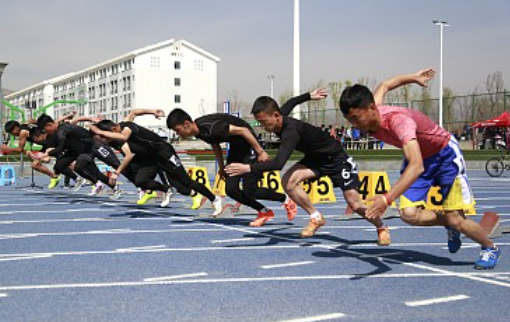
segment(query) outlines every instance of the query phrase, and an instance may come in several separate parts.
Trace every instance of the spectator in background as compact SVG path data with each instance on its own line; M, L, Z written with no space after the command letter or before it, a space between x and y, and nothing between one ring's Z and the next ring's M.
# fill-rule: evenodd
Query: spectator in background
M168 142L168 134L162 129L164 128L158 128L157 134L166 142Z
M325 124L321 124L320 129L321 131L325 132L326 129Z
M355 127L352 127L352 133L353 149L361 149L361 145L360 140L361 138L361 134L359 129Z
M334 125L329 125L328 131L329 135L333 137L334 138L336 138L336 131L334 127L332 126Z

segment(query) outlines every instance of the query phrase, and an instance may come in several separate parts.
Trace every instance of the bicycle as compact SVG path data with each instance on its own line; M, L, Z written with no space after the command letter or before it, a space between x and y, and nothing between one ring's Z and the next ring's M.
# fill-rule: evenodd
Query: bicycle
M489 176L494 177L499 177L503 174L504 170L510 170L510 158L506 149L506 147L502 147L498 145L498 149L502 156L490 158L486 161L485 168Z

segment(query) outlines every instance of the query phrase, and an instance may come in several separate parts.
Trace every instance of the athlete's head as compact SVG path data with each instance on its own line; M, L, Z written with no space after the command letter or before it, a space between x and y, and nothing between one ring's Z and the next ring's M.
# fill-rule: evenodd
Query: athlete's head
M6 132L16 137L18 137L20 133L21 129L20 123L16 121L12 120L7 122L6 123L4 127Z
M372 92L365 86L358 84L346 87L342 93L339 102L340 108L346 119L352 124L361 130L368 131L376 131L378 127L379 114L376 106Z
M58 126L50 116L46 114L42 114L37 120L37 126L48 134L50 135L54 134L57 130Z
M190 115L182 109L176 108L170 112L167 118L167 127L175 131L178 136L182 138L187 138L194 135L198 134L195 128L194 123Z
M38 127L34 127L30 129L30 138L31 138L33 142L40 144L44 144L46 140L47 136L47 135L43 130Z
M273 98L266 96L261 96L255 100L252 109L252 113L257 121L259 122L265 131L272 133L277 132L281 129L283 122L282 115L277 103Z
M117 132L117 133L121 132L120 125L115 123L110 120L101 120L101 121L95 124L94 125L98 127L100 130L104 131Z

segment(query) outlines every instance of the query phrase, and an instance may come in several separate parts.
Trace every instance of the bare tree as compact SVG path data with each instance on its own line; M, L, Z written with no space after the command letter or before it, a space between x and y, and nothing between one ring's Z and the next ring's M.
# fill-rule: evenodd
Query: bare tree
M342 89L342 85L343 85L341 81L337 81L339 82L330 82L328 85L329 90L335 111L335 125L341 124L341 114L339 110L339 100L341 95Z

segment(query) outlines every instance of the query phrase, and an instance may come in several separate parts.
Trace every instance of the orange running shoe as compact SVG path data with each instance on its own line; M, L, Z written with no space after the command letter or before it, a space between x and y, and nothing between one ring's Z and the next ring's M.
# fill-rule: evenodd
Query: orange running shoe
M315 233L319 228L325 224L325 220L323 216L321 215L319 219L317 219L311 218L308 224L301 232L301 236L302 238L306 238L313 237Z
M378 239L377 244L380 246L389 246L391 243L390 232L389 227L385 227L383 228L379 228L377 229Z
M267 222L271 220L272 220L275 215L273 211L271 210L266 211L268 212L258 212L258 215L256 219L249 223L251 224L248 224L252 227L260 227L264 225Z
M297 205L292 199L288 198L288 200L284 203L284 207L287 213L287 217L289 221L292 221L295 217L297 213Z

